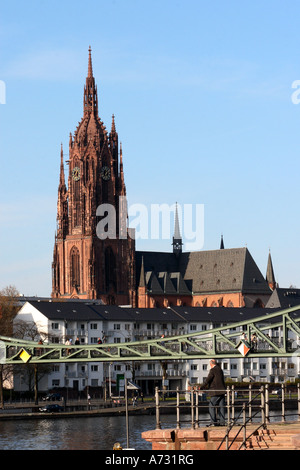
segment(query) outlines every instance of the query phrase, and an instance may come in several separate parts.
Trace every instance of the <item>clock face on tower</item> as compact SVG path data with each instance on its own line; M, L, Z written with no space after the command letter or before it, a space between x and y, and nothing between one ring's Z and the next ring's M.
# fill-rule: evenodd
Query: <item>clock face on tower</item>
M111 173L110 168L106 166L103 166L101 169L100 174L101 178L105 181L108 181L110 179Z
M72 178L75 180L73 181L78 181L80 178L80 169L78 167L74 167L72 171Z

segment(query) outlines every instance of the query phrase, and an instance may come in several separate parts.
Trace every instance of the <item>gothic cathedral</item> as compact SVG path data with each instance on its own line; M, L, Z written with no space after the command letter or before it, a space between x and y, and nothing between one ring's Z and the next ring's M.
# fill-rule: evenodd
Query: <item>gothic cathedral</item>
M126 191L123 169L122 148L119 144L113 115L109 135L98 114L98 97L92 67L91 49L89 49L88 72L84 89L83 116L74 134L69 137L69 173L67 186L65 180L63 154L62 147L57 209L57 226L52 267L52 297L59 299L97 299L105 304L126 305L142 308L181 306L222 307L242 307L265 306L276 285L271 258L269 254L267 274L265 279L247 248L224 249L223 239L219 250L183 252L177 211L175 215L175 226L172 252L156 252L136 251L134 233L128 226Z
M68 187L65 182L63 155L63 148L61 148L61 161L57 208L57 224L52 269L52 298L102 299L105 304L134 304L135 276L135 241L129 235L127 220L126 190L123 171L122 150L119 146L114 117L109 135L98 114L98 97L92 67L91 49L89 49L88 72L84 89L83 116L74 134L70 134L69 145L69 166Z

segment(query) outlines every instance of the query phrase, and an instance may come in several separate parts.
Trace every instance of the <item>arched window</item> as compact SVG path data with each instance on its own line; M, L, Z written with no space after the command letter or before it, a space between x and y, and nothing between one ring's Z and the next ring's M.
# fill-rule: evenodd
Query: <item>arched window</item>
M79 288L80 286L80 256L79 251L77 247L73 246L70 253L70 275L71 287L74 287Z

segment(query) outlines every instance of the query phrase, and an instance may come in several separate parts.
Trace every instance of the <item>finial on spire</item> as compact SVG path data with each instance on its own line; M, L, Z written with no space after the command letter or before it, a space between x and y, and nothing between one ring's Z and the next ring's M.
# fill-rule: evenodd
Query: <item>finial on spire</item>
M92 63L91 52L92 50L90 45L89 47L89 53L88 68L88 77L92 77L93 76Z
M116 132L115 121L115 117L113 113L112 117L112 121L111 132Z

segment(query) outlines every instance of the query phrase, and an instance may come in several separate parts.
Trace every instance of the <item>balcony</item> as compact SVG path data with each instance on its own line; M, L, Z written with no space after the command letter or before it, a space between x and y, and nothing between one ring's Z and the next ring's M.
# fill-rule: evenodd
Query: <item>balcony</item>
M189 333L184 329L178 328L180 329L159 329L155 330L141 329L133 329L132 331L132 335L136 337L137 339L158 338L162 336L163 334L166 336L179 336L184 335Z
M162 370L148 370L146 371L136 371L135 374L137 378L145 377L154 378L158 378L158 377L162 378L163 374ZM184 370L167 370L167 378L178 377L186 377L188 374L188 372Z

